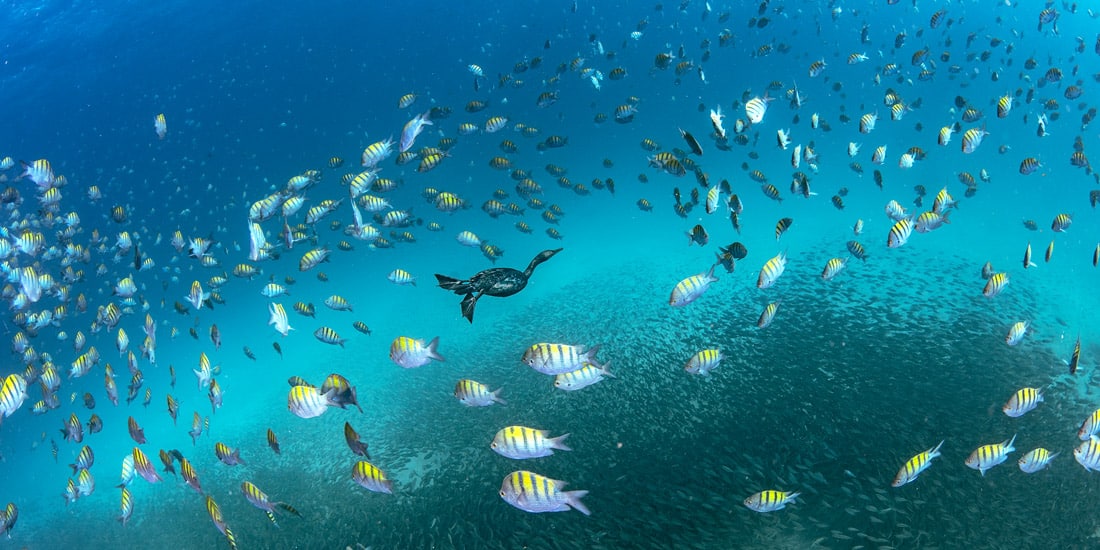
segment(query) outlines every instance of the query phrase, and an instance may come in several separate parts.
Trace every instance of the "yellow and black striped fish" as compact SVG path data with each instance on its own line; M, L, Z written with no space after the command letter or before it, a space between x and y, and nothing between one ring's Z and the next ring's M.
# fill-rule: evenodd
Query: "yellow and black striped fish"
M1052 230L1055 232L1064 232L1072 224L1072 216L1065 213L1059 213L1052 222Z
M913 481L924 471L929 467L932 459L941 456L939 451L944 441L941 441L938 445L914 456L906 462L897 474L892 484L893 487L899 487Z
M586 515L590 515L590 510L579 500L586 495L588 491L564 491L560 490L566 485L563 481L556 480L528 471L514 471L504 478L499 494L507 502L518 509L534 513L567 511L572 508Z
M135 446L132 451L132 456L135 471L143 478L150 483L155 483L163 480L156 471L155 468L141 449Z
M823 280L830 280L846 267L847 262L847 258L832 258L826 263L821 276Z
M120 514L118 520L125 527L133 512L133 503L131 494L127 487L123 486L121 489Z
M219 442L216 442L215 447L215 454L219 461L229 466L231 466L246 463L239 457L239 449L232 449L223 443Z
M236 546L235 537L232 531L225 522L218 506L214 500L207 494L205 500L208 513L215 526L226 538L231 549L236 550Z
M779 302L772 302L765 307L758 319L757 326L760 329L767 328L773 321L779 306Z
M758 288L763 289L771 287L775 282L784 272L787 259L785 252L781 252L776 256L768 260L762 268L759 274L757 284Z
M1006 118L1010 112L1013 106L1013 99L1011 95L1006 95L999 98L997 104L997 118Z
M780 240L781 236L787 231L793 222L793 219L789 217L785 217L778 221L775 227L775 231L776 241Z
M445 157L450 155L447 153L432 153L422 157L420 162L417 168L417 172L425 173L434 169Z
M983 445L973 451L966 460L965 462L968 467L978 470L984 477L984 472L993 467L1002 463L1006 460L1008 454L1016 450L1013 446L1016 436L1014 435L1011 439L998 444L991 444Z
M910 218L902 218L895 223L888 234L887 246L890 248L897 248L903 246L907 242L913 231L913 224Z
M1002 408L1003 412L1009 417L1016 418L1024 415L1037 407L1039 403L1044 401L1042 392L1042 388L1036 388L1026 387L1017 390L1005 404Z
M185 458L180 458L180 475L188 486L201 494L203 493L199 480L190 462Z
M330 398L330 394L322 394L316 387L301 385L291 387L288 397L288 410L301 418L314 418L326 412L328 406L333 404Z
M996 272L988 280L983 290L983 295L990 298L994 297L1000 293L1009 282L1008 274L1004 272Z
M972 128L965 131L961 141L961 149L964 154L973 153L980 145L985 136L989 134L984 127L978 128Z
M4 380L2 387L0 387L0 412L3 415L0 418L9 416L21 407L27 396L27 384L25 379L19 374L10 374Z
M393 482L387 478L383 472L372 464L366 461L359 461L353 466L352 477L355 482L361 486L371 491L389 494L392 494L393 488Z
M314 335L319 341L330 344L339 345L340 347L344 347L345 339L341 338L339 334L332 329L326 326L322 326L315 331Z
M277 438L275 433L269 428L267 431L267 442L270 448L277 454L281 454L280 446Z
M311 317L315 317L315 306L311 303L296 302L293 306L293 309L298 313L304 316Z
M312 249L306 252L301 258L299 264L299 270L303 272L308 271L320 263L327 262L330 254L330 252L326 245L320 248Z
M785 508L785 505L800 496L800 492L787 492L776 490L766 490L753 494L744 501L745 506L754 511L764 513L776 511Z

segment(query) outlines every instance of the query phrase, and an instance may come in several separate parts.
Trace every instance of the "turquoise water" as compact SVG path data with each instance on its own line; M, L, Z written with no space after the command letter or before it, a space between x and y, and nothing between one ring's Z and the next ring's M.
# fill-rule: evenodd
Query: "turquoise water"
M1099 70L1091 14L1059 7L1058 32L1034 30L1041 6L952 3L937 28L929 28L933 5L843 4L835 20L819 3L767 3L759 26L758 4L610 4L535 2L521 5L427 3L398 9L293 4L39 5L11 9L0 65L0 100L7 125L0 155L28 161L44 158L67 179L56 216L80 215L73 242L91 249L82 280L64 284L65 244L17 164L3 175L23 200L2 213L8 236L33 227L55 251L9 256L4 272L30 264L68 287L67 317L30 335L13 308L4 317L4 338L28 334L37 374L48 356L62 376L58 409L33 415L41 390L32 381L26 402L0 425L0 502L18 506L19 520L0 544L22 547L225 547L200 495L168 472L161 483L131 482L135 511L125 527L118 522L121 460L138 445L159 470L158 451L177 449L187 457L242 548L630 548L913 548L1088 547L1100 533L1088 510L1099 483L1073 459L1079 424L1100 402L1092 385L1100 336L1095 318L1097 219L1088 199L1096 179L1068 162L1078 135L1090 155L1096 127L1082 126ZM453 110L418 137L414 150L453 137L452 155L427 174L387 158L379 175L403 182L380 196L424 222L408 228L417 241L376 249L328 225L353 222L347 201L277 259L248 262L248 208L308 169L323 173L290 224L304 223L306 208L348 196L341 177L358 172L362 148L400 132L406 120L433 107ZM683 219L674 212L673 188L688 202L696 176L673 177L648 166L642 139L684 150L681 128L698 137L705 154L691 157L714 183L726 178L745 206L738 235L724 206L708 216L700 203ZM595 346L616 377L576 392L564 392L519 360L536 341ZM521 269L541 250L565 249L538 268L521 294L479 300L473 325L460 317L459 296L435 287L434 273L463 278L496 265ZM507 505L497 493L506 474L523 468L569 483L593 513L530 514ZM354 384L363 410L330 408L319 418L300 419L286 410L289 376L318 384L332 372ZM527 171L564 214L553 227L530 205L523 216L488 217L479 207L499 188L523 206L510 173L489 167L496 155ZM717 148L707 113L721 105L727 131L773 80L806 95L801 109L777 99L743 145ZM888 200L922 213L944 186L959 202L946 226L888 250ZM569 434L570 451L524 462L503 458L488 448L495 432L512 424ZM749 254L686 308L669 308L668 296L679 280L708 270L719 248L738 240ZM152 402L110 405L102 384L109 362L124 400L130 375L114 344L118 326L128 332ZM936 144L937 129L960 120L956 95L982 111L989 135L974 154ZM371 493L350 479L356 461L341 436L348 421L368 444L372 461L394 482L394 495ZM439 340L444 362L406 371L389 361L389 344L399 336ZM791 152L776 148L775 131L790 128L792 142L818 151L817 172L801 165L816 196L791 195ZM95 491L67 505L61 496L83 443L95 450ZM91 331L97 307L120 302L111 290L130 274L140 290L115 330ZM501 389L506 405L467 409L452 396L461 377ZM973 449L1014 436L1017 450L983 476L963 464ZM177 313L192 284L228 273L213 309ZM278 529L239 493L244 480L301 512L301 518L277 510ZM204 352L217 367L225 403L215 413L192 373ZM945 439L941 457L904 488L889 486L904 462ZM999 411L1014 391L1025 386L1046 388L1039 408L1016 420ZM741 503L765 488L802 493L783 510L759 515ZM174 231L214 240L210 269L169 245ZM67 379L78 330L103 358L84 378ZM869 256L824 282L820 270L855 238ZM97 413L105 429L73 444L56 432L73 412L84 422ZM694 353L718 347L726 359L706 378L682 369ZM427 187L459 194L472 208L443 214L421 195ZM1038 445L1059 453L1048 469L1027 476L1015 462ZM769 258L786 251L787 269L771 289L756 289L757 273ZM115 254L120 231L127 231L156 268L135 273L132 252ZM982 265L988 261L1012 281L998 297L983 297ZM464 229L505 250L496 263L454 239ZM139 357L145 312L157 322L157 364ZM594 85L569 66L577 58L606 75L621 66L627 77ZM295 330L284 338L267 325L269 303L282 303ZM490 116L509 117L503 131L459 136L460 123L483 125ZM330 261L300 273L300 255L321 244L333 250ZM882 99L889 89L915 108L895 122ZM765 198L748 171L760 169L781 192L782 203ZM239 450L245 465L225 466L214 456L215 441ZM592 193L565 190L545 168L552 163ZM1026 319L1032 326L1020 346L1003 343L1010 325ZM910 57L926 46L932 80L920 80ZM897 167L900 154L915 145L928 155L908 170ZM342 348L324 344L311 335L325 325L347 340ZM194 411L210 423L195 445L187 434ZM23 356L14 353L0 365L2 375L26 372ZM258 292L270 280L287 286L291 295L270 300ZM416 276L416 286L396 286L385 279L397 267ZM957 174L989 172L970 197ZM630 123L614 122L615 108L636 101L638 112ZM354 312L331 311L322 304L333 293L348 299ZM64 303L50 292L23 312L37 313ZM1008 118L996 118L997 99L1007 94L1018 98ZM136 445L125 428L131 415L144 429L147 443ZM565 147L540 151L535 145L553 134L569 138ZM687 231L704 224L710 244L688 245ZM231 275L242 261L263 271L251 281ZM780 302L773 325L756 328L761 310ZM279 243L281 218L261 222L270 242ZM1039 159L1043 167L1026 177L1017 170L1025 156ZM1080 335L1080 370L1070 377L1066 364ZM858 117L878 112L877 129L859 134ZM151 123L158 112L167 118L166 138L159 141ZM1074 216L1069 231L1050 231L1059 212ZM177 424L166 413L166 393L181 403ZM1062 82L1038 84L1052 66L1064 71ZM1029 241L1038 266L1025 270L1020 260ZM315 319L292 311L297 301L315 304ZM777 242L774 224L787 216L795 222ZM557 90L557 103L539 109L536 97ZM1049 116L1048 137L1036 136L1036 117ZM871 151L887 145L886 164L872 165ZM655 55L677 55L669 69L655 68ZM1080 80L1084 95L1069 101L1063 91ZM267 429L279 436L281 455L267 448ZM823 57L828 67L813 79L806 70ZM542 65L518 73L515 64L539 57ZM220 350L207 337L212 323L222 332ZM116 204L129 213L121 224L108 216ZM513 131L518 123L539 129L536 138ZM615 181L615 194L592 185L595 179ZM928 189L922 207L914 205L916 184ZM407 110L396 105L407 92L419 96ZM472 99L489 103L480 113L465 112ZM98 203L84 199L93 184L104 194ZM849 66L847 56L864 51L869 60ZM695 65L678 77L674 65L684 59ZM506 155L498 145L507 138L519 149ZM483 67L476 91L469 64ZM863 145L855 159L847 156L849 141ZM844 187L843 211L829 202ZM810 128L813 112L831 128Z

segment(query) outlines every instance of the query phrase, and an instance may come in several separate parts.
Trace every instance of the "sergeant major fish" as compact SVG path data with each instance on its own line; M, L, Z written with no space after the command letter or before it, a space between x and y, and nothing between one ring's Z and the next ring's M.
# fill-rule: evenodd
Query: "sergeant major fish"
M966 459L965 463L968 467L978 470L984 477L984 472L993 467L1002 463L1007 459L1007 455L1015 450L1013 444L1016 436L1015 435L1010 439L998 444L990 444L981 446L973 451L970 456Z
M744 505L751 510L762 513L766 513L784 509L786 505L801 495L799 492L787 492L775 490L766 490L754 494L744 500Z
M1027 387L1017 390L1005 404L1002 409L1005 415L1014 418L1020 417L1034 409L1038 406L1038 403L1043 402L1042 388L1034 388Z
M1047 467L1054 458L1061 453L1051 453L1046 448L1039 447L1027 453L1019 459L1018 464L1021 471L1029 474L1037 472Z
M467 406L474 407L480 407L489 406L495 403L506 404L504 400L499 397L500 389L491 392L486 385L470 379L461 379L456 384L454 392L455 397L462 403Z
M719 349L704 349L693 355L687 362L684 367L685 371L692 374L709 375L710 371L718 367L721 361L724 357Z
M595 357L600 348L599 344L587 349L583 346L552 343L536 343L529 347L524 353L521 359L524 363L538 372L549 375L557 375L575 371L584 367L585 363L596 363Z
M405 336L400 336L392 342L390 349L390 358L396 364L404 368L415 368L423 366L434 360L442 362L446 359L437 352L439 337L434 337L426 346L423 341Z
M599 382L606 377L616 378L610 371L610 362L601 365L586 363L584 367L578 370L556 375L554 383L555 387L567 391L574 391L579 390Z
M930 466L932 459L941 456L939 451L945 441L941 441L938 445L914 456L906 462L897 474L892 484L893 487L899 487L913 481L924 471Z
M517 425L518 426L509 426L498 431L490 445L491 449L502 456L514 459L526 459L544 457L552 455L554 450L572 451L563 441L571 434L566 434L552 438L547 436L548 431L531 428Z
M764 289L771 287L784 272L787 259L785 252L781 252L776 256L768 260L762 268L758 277L757 288Z
M548 478L532 472L523 470L513 472L504 478L499 494L504 501L521 510L533 513L556 512L567 511L571 508L590 516L590 512L580 499L586 495L589 491L562 491L567 482Z

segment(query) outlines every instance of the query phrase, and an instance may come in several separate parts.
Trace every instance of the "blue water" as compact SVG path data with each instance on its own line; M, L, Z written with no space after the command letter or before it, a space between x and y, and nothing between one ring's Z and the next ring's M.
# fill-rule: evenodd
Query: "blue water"
M1090 509L1100 483L1072 459L1078 426L1100 403L1093 386L1099 337L1093 257L1100 225L1087 199L1097 180L1068 162L1078 135L1088 156L1096 146L1095 126L1081 127L1100 73L1094 19L1059 5L1058 33L1036 31L1040 4L951 3L943 22L931 29L932 3L844 3L835 19L819 2L770 2L759 27L758 3L664 3L523 2L519 3L415 3L394 8L338 3L46 3L6 7L0 55L1 158L47 159L67 180L57 216L75 211L82 220L73 241L91 249L82 280L70 285L67 317L30 338L37 373L48 359L62 376L60 407L39 416L29 412L42 393L33 381L23 406L0 424L0 502L18 506L19 519L0 547L226 547L200 496L167 471L161 484L132 481L134 514L125 527L118 523L120 462L136 445L125 429L131 415L146 431L141 448L160 471L159 449L177 449L187 457L242 548L669 548L914 548L1089 547L1100 531ZM251 281L232 277L233 266L248 261L248 207L308 169L324 173L291 226L322 200L347 197L341 177L358 172L362 148L399 133L407 120L433 107L452 109L418 138L416 148L455 138L450 157L426 174L386 159L380 175L403 183L383 197L424 222L408 228L417 241L377 250L329 225L353 221L347 202L315 227L315 238L255 264L263 273ZM696 177L676 178L648 166L642 139L685 150L678 128L694 133L705 151L696 161L714 184L726 178L746 207L736 234L724 206L709 216L699 204L683 219L673 211L673 187L688 201ZM97 307L120 302L111 290L127 274L139 285L138 302L121 320L153 398L112 407L103 388L104 364L110 362L123 400L130 375L111 331L90 332ZM519 362L536 341L596 346L617 377L571 393ZM458 296L435 287L434 273L464 278L495 265L522 269L539 250L565 248L534 273L529 287L509 298L481 298L473 325L460 316ZM497 495L504 476L522 468L570 483L591 511L534 515L511 507ZM24 202L3 212L4 229L36 228L60 252L7 257L5 270L29 265L63 283L64 249L17 164L2 174ZM492 219L479 208L499 188L523 206L510 174L488 164L503 155L543 186L542 202L563 209L556 241L536 209ZM331 408L319 418L299 419L285 407L291 375L316 384L338 372L356 386L362 410ZM888 250L888 200L922 213L944 186L960 202L946 226ZM497 430L515 423L570 435L571 452L520 462L494 454L488 446ZM83 439L95 452L95 491L69 504L61 497L80 446L57 432L72 412L85 423L94 411L105 428ZM742 241L749 255L686 309L667 306L677 281L710 268L718 248ZM772 80L782 83L763 121L747 130L748 144L716 148L707 113L721 105L730 134L747 98L763 95ZM989 135L974 154L935 144L938 128L960 120L956 95L983 112ZM368 492L350 479L355 457L341 437L350 421L394 486L393 496ZM775 130L790 128L793 143L813 146L819 156L809 199L790 194L790 152L776 148ZM389 345L397 336L439 340L445 361L406 371L389 361ZM971 450L1017 435L1016 452L983 476L963 465ZM509 403L481 409L463 407L451 394L460 377L483 381ZM229 272L214 309L176 313L191 285ZM906 459L942 440L944 453L914 483L895 489L889 484ZM243 480L301 511L301 518L278 511L279 529L239 494ZM193 374L202 352L217 366L225 403L215 413ZM206 268L168 244L177 229L187 238L211 238L218 268ZM802 492L785 510L757 515L741 502L765 488ZM77 330L104 358L86 377L67 379ZM1016 389L1046 387L1039 409L1013 420L998 410ZM820 269L855 238L869 254L826 283ZM684 373L684 362L705 348L720 348L726 359L708 378ZM1038 445L1060 453L1047 470L1026 476L1015 461ZM446 215L422 197L425 187L459 194L472 208ZM788 269L772 289L754 286L763 262L785 250ZM1012 280L999 297L982 297L981 266L988 261ZM496 264L454 240L465 229L505 250ZM134 273L132 251L116 258L115 240L126 230L156 269ZM568 66L577 58L605 75L622 66L627 78L594 86ZM157 322L156 366L137 353L146 312ZM283 303L296 330L284 338L266 324L270 302ZM459 136L459 123L483 124L491 115L510 118L505 131ZM334 250L329 262L300 273L300 255L321 244ZM882 98L891 89L915 109L893 122ZM592 192L583 196L563 187L545 169L553 163ZM760 170L781 191L782 203L765 198L747 171ZM213 455L215 441L239 449L245 465L225 466ZM925 46L935 76L923 82L909 59ZM1010 324L1025 319L1032 327L1019 346L1003 344ZM915 145L928 155L908 171L897 167L900 154ZM325 325L347 340L342 348L318 342L311 334ZM614 108L636 100L638 112L630 123L614 122ZM416 276L416 286L395 286L385 276L398 267ZM258 292L270 280L286 285L291 295L269 300ZM188 432L195 411L211 424L193 446ZM778 300L779 312L768 329L755 328L761 310ZM0 361L0 375L26 372L22 355ZM969 197L957 174L990 174ZM348 299L354 312L331 311L322 304L333 293ZM1059 212L1074 215L1069 231L1054 234L1050 223ZM535 145L553 134L569 138L566 147L541 151ZM16 312L5 308L4 339L21 330ZM653 58L682 47L684 57L659 70ZM694 224L707 227L709 245L687 245ZM1080 370L1072 377L1065 366L1080 335ZM796 85L806 99L800 110L789 106L784 92ZM860 135L858 117L878 112L877 129ZM996 118L997 98L1017 97L1009 117ZM705 83L694 68L677 77L675 65L686 58L705 71ZM52 293L27 309L35 313L61 304ZM178 424L166 412L166 393L181 402ZM283 223L275 218L261 225L275 244ZM795 222L777 243L774 223L785 216ZM314 303L316 319L293 312L296 301ZM1018 173L1025 156L1043 163L1033 175ZM1030 241L1037 267L1024 270L1020 259ZM1062 82L1039 84L1051 66L1064 72ZM538 109L536 97L557 90L558 103ZM165 140L152 131L158 112L168 119ZM1051 116L1047 137L1036 136L1036 117ZM886 164L871 164L871 151L886 144ZM264 438L270 427L283 450L273 454ZM1062 94L1077 81L1086 92L1074 101ZM591 184L595 178L615 181L614 195ZM539 129L534 139L511 130L519 123ZM117 204L130 214L122 224L108 217ZM828 67L814 79L806 71L820 58ZM515 63L537 59L541 66L514 73ZM208 338L212 323L222 332L220 350ZM396 105L407 92L419 96L408 110ZM914 205L916 184L928 189L922 207ZM866 52L868 61L849 66L848 54ZM475 99L489 103L481 113L464 110ZM485 69L476 91L470 63ZM506 156L498 146L506 138L519 148ZM372 328L369 337L351 328L357 319ZM846 187L843 211L829 200ZM847 156L849 141L863 145L856 159ZM831 130L809 127L816 112ZM93 184L104 199L84 199ZM893 61L900 74L880 74Z

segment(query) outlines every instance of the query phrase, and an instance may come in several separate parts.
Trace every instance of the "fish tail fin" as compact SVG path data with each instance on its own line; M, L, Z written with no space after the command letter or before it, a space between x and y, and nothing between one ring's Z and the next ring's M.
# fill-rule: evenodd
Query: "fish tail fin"
M464 294L468 293L470 289L469 282L439 274L435 274L439 286L444 289L454 291L457 293Z
M594 364L594 365L599 364L595 361L595 357L603 344L597 344L584 352L584 356L587 361Z
M507 404L506 400L502 399L499 395L503 388L499 388L491 393L493 401L503 405Z
M231 550L237 550L237 546L234 533L232 531L227 525L224 533L230 546Z
M941 456L940 452L940 449L945 441L946 440L941 440L937 446L932 449L931 450L929 454L929 458Z
M563 492L567 499L567 504L573 508L587 516L592 514L580 499L589 493L587 490L579 490L577 491L569 491Z
M609 370L611 361L609 361L601 365L597 365L597 367L600 371L601 375L612 378L618 378Z
M445 363L446 359L438 353L439 336L435 336L429 343L427 349L429 357L436 360Z
M564 443L564 440L570 436L570 432L562 435L555 438L550 438L550 448L560 450L569 451L573 451L570 447Z

